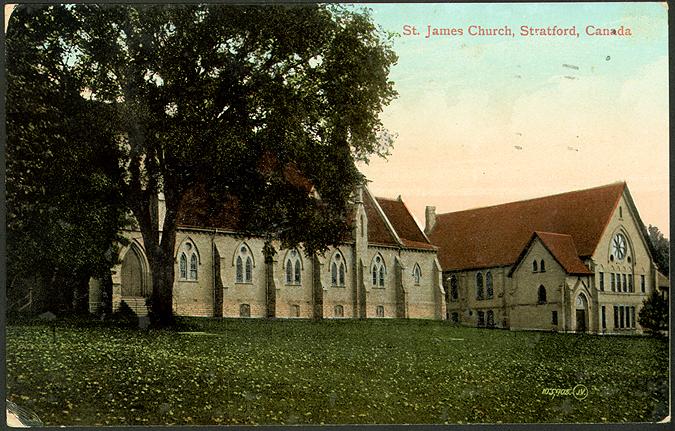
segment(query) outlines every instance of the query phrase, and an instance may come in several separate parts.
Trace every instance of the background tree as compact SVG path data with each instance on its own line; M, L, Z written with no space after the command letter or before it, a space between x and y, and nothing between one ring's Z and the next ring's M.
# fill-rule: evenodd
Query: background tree
M654 259L661 273L668 276L669 272L670 255L669 250L669 241L660 231L656 226L649 225L648 229L649 239L652 243L655 254Z
M110 126L112 112L103 106L88 102L80 96L81 82L69 67L67 59L71 52L77 23L63 6L19 7L12 14L7 34L7 254L8 296L10 305L20 306L26 293L23 281L30 280L34 289L34 312L47 309L86 312L88 307L88 282L91 275L105 279L117 255L115 244L120 240L118 233L125 219L118 182L122 171L116 164L119 156Z
M391 142L383 130L378 114L396 95L387 73L397 59L386 36L376 29L367 13L337 6L247 7L214 5L174 6L103 6L80 4L61 7L50 7L33 16L60 48L53 58L62 60L62 74L76 80L69 95L86 94L98 120L85 124L75 115L67 126L91 129L86 133L120 133L121 141L110 156L124 171L119 183L115 172L105 177L120 187L121 201L131 210L141 230L153 278L152 312L161 324L171 323L176 225L180 207L193 190L201 188L213 204L209 211L221 211L223 202L234 202L243 232L265 238L268 257L275 252L272 242L278 239L285 248L302 244L309 254L342 241L349 234L349 197L362 179L354 163L375 154L385 154ZM167 209L163 220L159 220L158 195L162 191ZM59 37L65 21L75 30Z
M659 335L663 331L667 331L669 327L669 322L668 318L669 314L669 308L667 296L658 292L658 290L654 290L643 303L643 307L639 311L638 321L645 330L655 335Z

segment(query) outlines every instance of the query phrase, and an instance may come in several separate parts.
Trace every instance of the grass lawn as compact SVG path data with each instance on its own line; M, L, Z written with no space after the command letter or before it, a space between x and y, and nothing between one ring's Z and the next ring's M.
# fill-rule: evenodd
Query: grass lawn
M183 329L146 331L116 328L100 323L58 324L54 343L50 327L44 324L8 325L6 333L7 398L35 412L46 425L159 424L427 423L594 422L656 421L667 415L668 391L668 347L665 341L642 337L620 337L504 331L458 327L437 321L370 320L366 321L283 321L184 319ZM579 384L586 386L589 394L582 401L571 395L543 395L545 388L566 389Z

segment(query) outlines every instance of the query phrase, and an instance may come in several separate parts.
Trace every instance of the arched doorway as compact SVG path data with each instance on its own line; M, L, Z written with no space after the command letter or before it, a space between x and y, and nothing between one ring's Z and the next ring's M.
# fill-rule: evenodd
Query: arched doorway
M121 289L122 297L139 297L146 296L144 264L143 259L139 251L135 245L132 245L128 250L122 262L121 281Z
M588 304L585 295L581 292L577 297L575 302L576 316L576 332L586 332L587 328L587 324Z

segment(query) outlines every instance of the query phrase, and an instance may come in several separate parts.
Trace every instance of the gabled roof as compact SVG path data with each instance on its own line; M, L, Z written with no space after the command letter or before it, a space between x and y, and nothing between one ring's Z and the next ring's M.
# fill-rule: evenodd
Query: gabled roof
M472 269L511 265L515 262L535 231L554 232L571 236L576 247L579 257L589 257L593 254L608 223L626 187L625 181L599 187L488 207L437 215L435 224L429 235L432 243L439 247L438 257L444 271Z
M431 250L437 249L428 240L401 199L394 200L372 196L366 187L363 198L364 207L368 221L368 244Z
M394 229L397 235L405 247L426 249L431 250L435 249L418 225L402 200L398 199L394 200L377 197L376 199L388 220L390 224Z
M399 246L400 244L396 237L392 227L388 226L383 212L378 203L376 198L371 195L367 188L364 187L363 199L363 203L368 223L367 232L368 244L391 246Z
M428 240L402 201L373 197L364 186L363 202L368 222L368 244L430 250L437 249ZM177 218L177 225L183 227L217 228L235 232L240 231L242 227L239 221L239 204L235 197L222 202L215 202L208 194L203 186L197 186L187 191L179 207ZM354 224L352 212L349 221ZM344 240L348 242L353 239L349 237ZM216 212L211 210L218 207Z
M539 238L544 246L558 263L560 264L567 274L574 275L592 275L593 273L580 259L572 237L566 234L560 234L548 232L534 232L508 274L510 277L527 254L535 238Z

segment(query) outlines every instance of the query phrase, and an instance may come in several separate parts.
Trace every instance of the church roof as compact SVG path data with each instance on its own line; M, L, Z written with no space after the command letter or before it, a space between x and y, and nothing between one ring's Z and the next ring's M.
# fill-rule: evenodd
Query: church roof
M626 187L625 181L593 188L487 207L437 215L435 224L429 235L432 243L439 247L438 257L443 270L462 270L511 265L515 263L535 231L553 232L570 236L580 258L589 257L593 254L608 223Z
M509 272L510 277L523 259L535 238L539 238L544 246L558 263L562 266L566 273L573 275L592 275L593 273L580 259L573 239L570 235L547 232L537 232L533 233L529 242L523 249L520 255Z
M203 185L198 185L187 190L179 206L177 214L177 225L184 227L217 228L232 231L237 231L242 229L239 221L239 213L240 209L238 201L235 197L217 202L208 194Z
M364 206L368 221L368 243L374 245L395 246L431 250L435 249L424 234L401 199L396 200L372 196L369 191L365 188L364 199Z
M395 200L377 197L377 201L388 219L394 228L403 245L407 247L431 249L435 248L424 234L402 200L398 199Z
M368 244L372 244L390 246L398 246L399 244L392 228L387 226L387 222L381 208L379 206L378 199L372 196L368 190L364 187L363 202L368 224L367 229Z
M363 202L368 222L368 244L431 250L437 249L429 241L417 224L405 205L401 200L395 200L373 197L368 190L364 187ZM216 228L235 232L242 230L239 221L239 206L235 197L224 202L216 202L211 199L203 186L197 186L187 191L178 211L177 222L178 226L189 227ZM354 222L352 213L350 221ZM214 212L212 208L219 208Z

